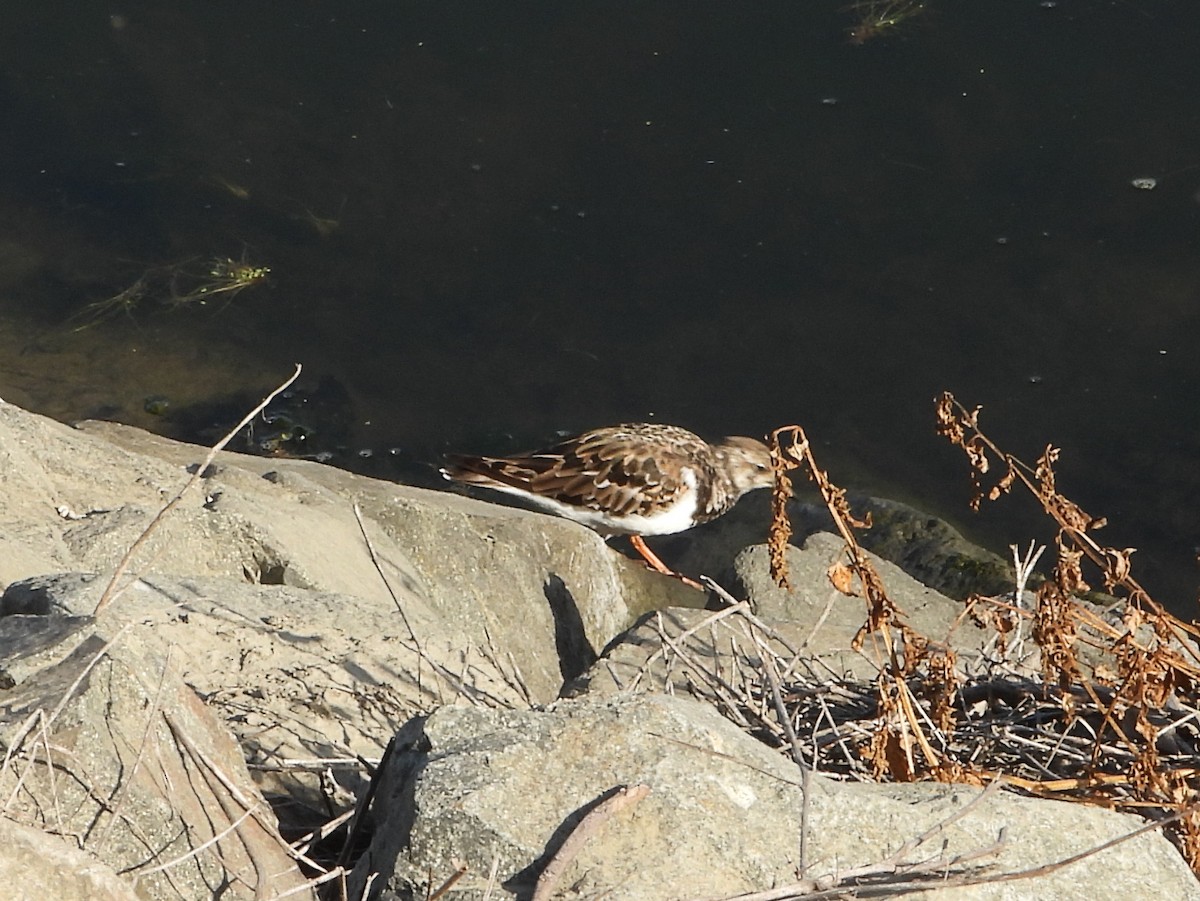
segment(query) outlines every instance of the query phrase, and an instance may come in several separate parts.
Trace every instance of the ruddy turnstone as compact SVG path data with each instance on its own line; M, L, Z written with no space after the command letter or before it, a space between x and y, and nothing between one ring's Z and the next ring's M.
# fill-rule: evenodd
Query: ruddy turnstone
M583 524L605 535L629 535L636 550L659 572L675 575L646 545L642 537L677 533L724 515L748 491L773 485L773 474L768 447L757 439L737 436L710 444L688 430L676 426L642 423L595 429L542 450L505 458L450 454L442 474L449 479L517 495L550 512Z

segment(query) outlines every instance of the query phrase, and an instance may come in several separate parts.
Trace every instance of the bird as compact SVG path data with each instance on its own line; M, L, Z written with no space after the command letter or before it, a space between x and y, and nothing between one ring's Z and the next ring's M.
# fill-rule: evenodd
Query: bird
M587 526L605 536L628 535L634 548L654 570L696 584L671 570L646 545L644 537L679 533L724 515L749 491L773 486L775 480L770 451L761 440L735 435L711 444L683 427L656 423L630 423L594 429L565 439L545 449L504 457L449 454L441 471L445 479L516 495L545 510Z

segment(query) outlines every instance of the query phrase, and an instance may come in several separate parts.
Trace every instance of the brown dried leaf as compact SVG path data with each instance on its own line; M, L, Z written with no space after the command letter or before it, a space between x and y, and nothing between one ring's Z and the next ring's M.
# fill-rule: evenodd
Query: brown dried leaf
M1063 596L1067 597L1088 591L1090 587L1084 578L1081 565L1082 551L1067 546L1064 542L1061 532L1057 540L1058 559L1053 572L1053 580Z
M775 473L775 482L772 488L771 504L772 518L768 538L769 566L771 576L778 587L790 591L786 553L792 532L792 526L787 510L787 504L792 494L790 478L781 467L777 467Z
M888 730L884 743L886 758L892 778L898 782L909 782L917 780L908 750L909 743L905 741L903 736Z
M961 445L964 438L964 430L956 411L954 397L948 392L944 392L935 399L935 411L936 433L946 438L956 445Z
M1038 458L1035 473L1035 477L1046 496L1055 494L1055 476L1052 465L1058 460L1062 449L1047 445L1042 455Z
M870 744L864 751L864 756L870 764L874 778L879 781L887 777L899 782L911 782L917 780L910 760L909 743L899 734L885 723L881 723L872 736Z
M1043 502L1047 510L1059 523L1062 527L1080 532L1085 532L1091 529L1101 528L1106 524L1106 520L1093 518L1072 501L1061 495L1053 494L1043 497Z
M983 408L983 405L977 405L970 413L963 411L962 418L964 425L974 431L978 431L978 421L979 415Z
M990 462L986 452L986 446L977 434L962 445L965 452L973 469L982 474L988 473Z
M1133 548L1126 548L1120 551L1109 548L1102 548L1101 552L1104 559L1104 571L1103 578L1106 589L1112 591L1116 586L1125 582L1129 576L1132 566L1130 556L1137 550Z
M957 673L957 658L953 650L947 647L941 647L936 652L927 654L926 676L922 686L923 692L930 705L929 715L935 726L948 737L953 732L956 722L956 707L955 702L959 681Z
M845 596L858 596L858 592L854 588L854 571L842 561L837 561L827 569L827 575L834 588Z
M1017 475L1013 462L1009 457L1007 471L988 492L988 500L993 501L997 500L1001 495L1009 493Z
M1077 636L1078 622L1074 615L1075 609L1068 594L1063 592L1057 581L1046 581L1036 591L1037 609L1034 621L1033 636L1041 650L1043 676L1048 684L1056 683L1065 690L1076 680L1079 670L1074 648ZM1069 692L1064 692L1064 704L1070 700Z

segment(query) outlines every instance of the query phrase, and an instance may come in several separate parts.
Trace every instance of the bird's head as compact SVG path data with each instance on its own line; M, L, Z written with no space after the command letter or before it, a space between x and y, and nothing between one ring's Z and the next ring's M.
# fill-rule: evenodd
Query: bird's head
M769 450L763 442L749 437L735 436L726 438L720 444L713 446L718 464L725 469L739 497L747 492L760 488L773 487L774 477Z

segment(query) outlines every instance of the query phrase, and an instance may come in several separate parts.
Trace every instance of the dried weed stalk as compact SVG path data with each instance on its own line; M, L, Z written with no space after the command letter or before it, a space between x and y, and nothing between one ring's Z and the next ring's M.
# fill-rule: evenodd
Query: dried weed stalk
M844 543L843 551L826 572L832 586L844 595L864 598L867 618L852 641L853 650L861 650L870 637L880 669L876 687L876 721L870 740L859 748L877 778L887 777L908 782L927 774L961 777L961 768L944 750L954 726L952 703L955 687L953 652L934 644L910 626L903 611L890 599L879 573L855 538L857 530L871 527L870 518L860 519L851 512L845 489L834 484L816 462L808 438L800 426L788 426L773 431L769 442L776 480L772 501L773 518L769 541L772 576L781 587L788 587L785 552L791 532L786 505L791 494L790 471L802 468L814 482Z
M661 644L653 659L654 674L668 693L683 689L708 702L750 734L800 762L806 801L808 774L819 770L829 778L867 780L874 777L868 749L879 729L878 682L848 678L824 667L821 658L803 653L716 584L708 585L733 605L690 625L660 613L651 621ZM860 867L838 866L827 872L830 860L809 861L804 844L810 827L807 812L802 813L800 882L731 898L726 901L789 901L825 897L894 897L936 886L940 888L1038 878L1191 814L1194 808L1184 809L1065 859L1017 872L998 872L990 860L1005 846L1004 838L963 851L934 847L935 840L944 838L946 828L1003 785L1027 787L1029 780L1004 777L1004 771L1041 772L1031 749L1050 756L1063 739L1048 728L1043 736L1029 737L1049 715L1062 714L1059 705L1042 700L1038 684L1010 677L965 682L951 704L958 722L945 751L947 763L937 775L941 781L985 785L985 790L947 819L903 843L893 854ZM744 760L709 748L678 742L681 746L747 766ZM936 701L920 705L918 717L933 719ZM943 657L927 673L935 679L938 667L954 666L952 658ZM1068 764L1079 755L1069 745L1061 755Z
M870 681L819 671L820 664L778 639L740 603L693 629L674 632L660 621L662 670L673 683L682 675L689 690L711 701L744 729L815 770L840 778L944 781L986 785L999 780L1036 795L1138 812L1163 827L1200 875L1200 671L1196 627L1169 614L1132 578L1131 549L1106 548L1093 537L1105 521L1089 515L1059 491L1054 470L1060 451L1048 446L1033 467L1002 451L979 429L979 409L967 410L947 394L938 399L938 431L965 451L971 464L975 509L1021 485L1034 496L1059 527L1052 575L1036 588L1036 609L1028 610L1019 597L972 598L964 615L996 630L992 651L968 671L949 648L917 633L889 597L879 574L855 539L856 530L871 526L853 515L844 493L816 463L805 431L793 425L769 436L776 477L770 545L772 575L787 588L786 548L791 529L787 514L792 470L803 469L816 485L845 546L828 571L829 581L844 595L863 598L866 620L852 642L855 649L872 648L879 673ZM1089 589L1085 568L1094 566L1105 589L1124 598L1123 611L1113 614L1077 599ZM1011 665L1006 654L1019 643L1025 620L1040 657L1040 677ZM1024 560L1014 551L1020 585L1037 559L1033 548ZM730 647L722 671L714 671L712 648ZM713 631L701 649L697 629Z
M1032 791L1161 816L1186 811L1200 798L1200 770L1195 766L1200 737L1195 725L1200 713L1200 630L1165 611L1133 577L1131 559L1134 548L1107 548L1093 536L1107 521L1090 515L1058 490L1054 467L1061 451L1049 444L1032 467L1000 449L979 427L980 407L969 410L947 392L936 399L937 432L964 451L971 465L973 510L1011 491L1018 483L1029 491L1058 526L1057 558L1050 578L1037 588L1033 635L1042 655L1042 699L1059 702L1062 743L1075 745L1070 778L1062 779L1062 758L1045 766L1045 775L1024 785ZM1085 561L1097 569L1105 591L1125 601L1120 621L1110 621L1076 598L1090 589L1084 573ZM1177 819L1169 831L1195 872L1200 873L1200 817L1192 810Z

